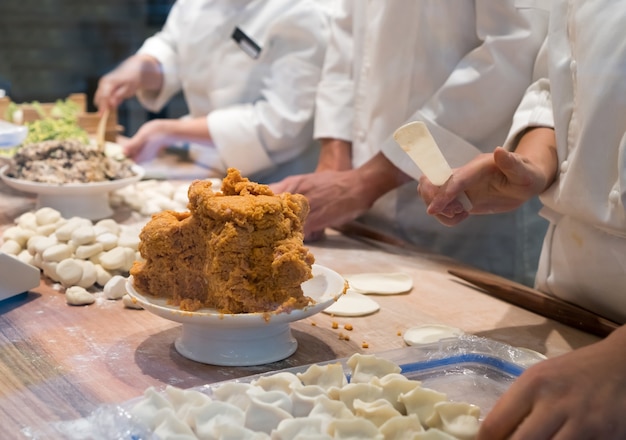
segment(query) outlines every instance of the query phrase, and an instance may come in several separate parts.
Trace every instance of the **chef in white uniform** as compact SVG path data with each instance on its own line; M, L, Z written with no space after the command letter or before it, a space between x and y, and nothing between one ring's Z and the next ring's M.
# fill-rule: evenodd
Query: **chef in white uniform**
M276 191L301 192L308 196L312 207L306 226L309 239L325 227L338 225L355 218L424 248L528 284L533 281L546 222L536 215L540 202L533 200L517 213L471 219L462 228L450 230L428 216L423 203L416 196L415 181L422 174L392 138L394 130L408 121L420 120L426 123L452 166L459 166L481 152L491 150L495 144L504 142L514 110L531 81L534 62L547 28L548 13L540 1L488 0L359 1L342 0L339 16L331 23L331 36L317 99L315 137L322 140L322 154L316 173L288 178L273 187Z
M528 90L515 116L509 140L504 147L478 157L456 171L449 185L438 189L424 178L419 191L433 213L445 224L455 225L467 216L448 211L456 194L465 190L474 204L471 215L512 209L521 201L538 193L545 207L540 211L550 222L542 250L536 286L543 291L581 306L622 324L626 323L626 41L621 35L626 27L626 5L608 0L552 0L549 33L538 63L538 79ZM527 371L512 386L484 421L480 439L529 438L535 439L564 438L626 439L626 326L622 326L601 341L538 364Z
M319 151L312 137L315 96L328 39L329 13L325 2L309 0L178 0L173 6L162 30L146 40L137 53L101 79L94 99L99 109L117 106L121 100L136 95L143 106L154 112L160 111L175 94L182 90L190 116L177 120L158 119L146 122L125 146L127 152L139 161L153 158L160 149L173 143L189 142L190 156L209 169L211 176L222 177L228 167L236 167L247 177L270 180L289 174L314 169Z

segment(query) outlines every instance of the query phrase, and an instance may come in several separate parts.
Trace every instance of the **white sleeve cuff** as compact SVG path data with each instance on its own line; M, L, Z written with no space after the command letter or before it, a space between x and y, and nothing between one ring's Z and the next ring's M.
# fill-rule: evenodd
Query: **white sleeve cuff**
M237 168L244 175L248 175L271 168L274 164L260 140L255 128L259 125L253 108L249 104L212 111L207 117L209 132L225 166Z
M510 151L515 150L520 134L526 129L532 127L554 127L554 117L548 79L541 79L530 86L527 92L524 96L514 116L512 125L503 147Z
M140 103L148 110L154 112L160 111L175 94L181 89L176 64L176 56L169 46L154 37L150 37L137 52L139 54L146 54L152 56L158 60L161 66L163 77L163 85L159 93L151 93L139 90L137 96Z

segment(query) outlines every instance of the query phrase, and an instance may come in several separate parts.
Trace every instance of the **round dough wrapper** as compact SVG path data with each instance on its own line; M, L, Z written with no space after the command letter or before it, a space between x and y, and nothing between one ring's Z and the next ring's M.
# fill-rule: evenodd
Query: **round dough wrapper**
M351 289L363 294L398 294L410 291L413 287L413 280L411 276L405 273L399 272L394 273L363 273L343 276L349 283Z
M380 306L377 302L362 294L352 290L348 289L345 294L340 296L338 300L322 311L325 313L338 316L349 316L351 317L369 315L379 310Z
M412 327L406 330L404 334L404 340L407 345L420 345L433 343L446 338L455 338L460 336L464 333L461 329L444 325L430 324L428 325L423 325Z

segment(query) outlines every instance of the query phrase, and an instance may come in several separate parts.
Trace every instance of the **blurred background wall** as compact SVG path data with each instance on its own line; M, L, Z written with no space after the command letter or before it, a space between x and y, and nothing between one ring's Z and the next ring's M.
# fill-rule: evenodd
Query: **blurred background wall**
M99 78L137 50L145 39L160 29L174 0L0 0L0 86L12 100L19 103L32 101L49 102L65 98L72 93L87 93L89 111L95 111L92 102ZM120 107L117 120L125 129L124 135L132 135L142 123L151 118L164 116L176 117L185 113L186 109L182 96L177 96L162 113L156 115L143 110L136 99L129 100Z

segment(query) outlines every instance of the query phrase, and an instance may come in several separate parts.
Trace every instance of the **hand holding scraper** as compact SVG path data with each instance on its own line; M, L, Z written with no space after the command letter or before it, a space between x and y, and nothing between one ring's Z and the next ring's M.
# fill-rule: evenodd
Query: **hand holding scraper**
M393 135L395 140L416 164L424 174L434 185L441 186L451 177L452 171L441 151L424 123L420 121L414 121L406 124L398 128ZM465 193L461 193L457 197L466 211L470 211L473 205Z

